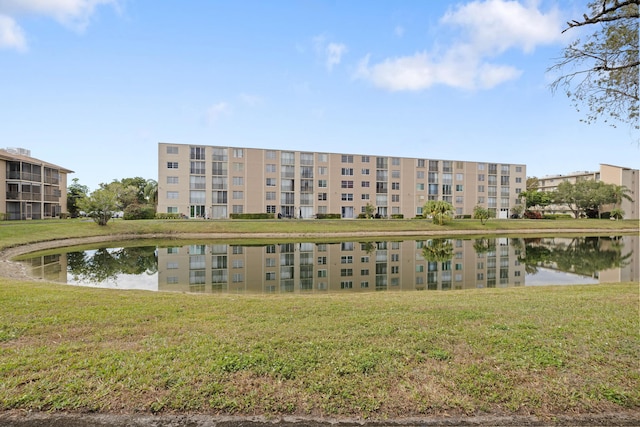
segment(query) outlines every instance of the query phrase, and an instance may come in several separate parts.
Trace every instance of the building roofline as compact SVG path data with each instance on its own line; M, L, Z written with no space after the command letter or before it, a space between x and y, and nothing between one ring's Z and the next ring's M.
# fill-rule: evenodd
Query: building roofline
M3 149L0 149L0 159L10 161L21 161L36 164L43 166L49 167L53 169L57 169L67 174L74 173L74 171L55 164L38 159L33 157L17 154L12 153L7 151Z

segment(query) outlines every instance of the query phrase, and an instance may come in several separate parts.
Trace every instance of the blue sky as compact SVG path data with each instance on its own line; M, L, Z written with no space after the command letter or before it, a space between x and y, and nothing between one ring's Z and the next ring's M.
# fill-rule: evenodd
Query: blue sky
M412 157L526 164L529 177L598 169L600 162L640 168L638 137L625 124L615 129L604 123L587 125L563 93L552 94L547 86L554 78L546 71L570 39L580 33L560 34L567 21L585 13L587 0L396 0L392 1L248 0L189 0L181 1L135 0L0 0L0 146L29 148L33 156L74 170L72 177L94 190L100 183L135 176L157 179L157 142L163 142Z

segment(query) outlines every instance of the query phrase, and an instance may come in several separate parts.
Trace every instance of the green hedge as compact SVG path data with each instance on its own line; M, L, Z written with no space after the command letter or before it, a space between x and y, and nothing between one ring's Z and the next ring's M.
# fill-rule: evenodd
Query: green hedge
M341 219L341 214L330 214L318 213L316 216L317 219Z
M182 217L182 215L178 213L156 213L155 216L156 219L181 219Z
M392 214L391 217L391 219L403 219L404 217L404 215L402 214Z
M274 218L274 214L268 213L234 213L230 214L230 219L272 219Z
M554 220L559 219L572 219L573 217L573 215L567 214L545 214L541 217L544 219Z
M125 220L155 219L156 214L155 207L151 205L142 205L134 204L126 207L124 211L123 218Z

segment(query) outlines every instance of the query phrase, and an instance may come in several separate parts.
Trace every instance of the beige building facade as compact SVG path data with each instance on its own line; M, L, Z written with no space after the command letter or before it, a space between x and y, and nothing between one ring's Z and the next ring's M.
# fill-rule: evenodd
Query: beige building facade
M538 191L555 191L560 183L565 182L569 182L573 184L580 180L590 180L601 181L608 184L623 186L629 190L627 194L632 200L623 199L620 208L625 212L624 219L640 219L640 205L639 201L640 191L640 171L636 169L605 164L600 164L600 171L587 171L575 172L570 174L546 176L538 179ZM556 213L572 213L567 206L553 205L546 208L545 211ZM607 212L614 208L614 206L605 206L602 211Z
M0 183L4 189L0 194L0 216L7 220L23 220L53 218L67 212L67 199L66 195L67 181L67 175L74 171L31 157L30 150L11 148L9 149L0 149Z
M339 214L341 218L357 218L369 203L375 208L375 213L381 217L401 216L411 218L422 214L422 208L428 200L441 200L450 202L454 207L457 215L472 215L474 207L478 205L496 211L496 217L507 218L513 207L521 203L517 196L526 186L526 166L522 164L491 163L352 154L293 151L232 147L158 143L158 212L180 214L190 218L228 219L232 213L266 213L288 218L315 218L317 214Z

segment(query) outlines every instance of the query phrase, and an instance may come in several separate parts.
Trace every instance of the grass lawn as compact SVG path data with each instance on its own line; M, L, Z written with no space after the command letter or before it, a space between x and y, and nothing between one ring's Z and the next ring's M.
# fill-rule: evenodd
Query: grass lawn
M534 414L545 417L559 414L634 411L640 410L639 331L638 283L579 286L352 294L272 295L199 295L92 289L4 278L0 279L0 411L13 410L236 414L342 416L381 419L400 416L488 414ZM424 221L113 221L106 228L87 222L71 220L0 223L0 246L5 248L30 242L105 234L204 233L304 233L409 231L422 234L444 229ZM490 221L486 227L467 219L447 227L468 231L500 229L510 234L529 227L543 230L596 228L610 232L637 232L638 221Z
M548 415L561 413L615 411L640 407L640 374L638 370L638 285L633 283L585 286L493 289L463 291L271 296L193 295L93 289L0 279L0 390L0 410L15 409L57 411L225 413L236 414L285 414L379 418L422 415L500 413Z
M410 233L416 235L442 233L467 232L471 234L493 233L497 232L507 234L538 230L544 233L555 233L559 230L579 232L583 233L587 230L597 230L601 232L638 232L640 224L639 220L629 220L617 221L592 219L570 220L491 220L484 225L478 220L455 220L443 226L436 225L429 220L245 220L151 220L135 221L113 220L103 227L98 226L92 220L69 220L9 221L0 222L0 249L13 246L39 241L124 234L128 235L197 233L221 236L228 235L232 236L287 233L299 235L365 233Z

